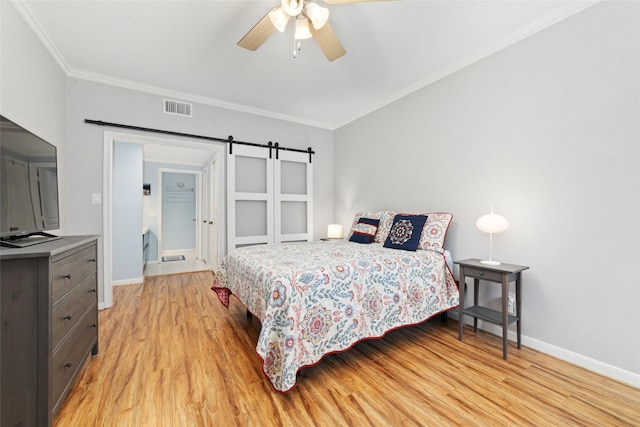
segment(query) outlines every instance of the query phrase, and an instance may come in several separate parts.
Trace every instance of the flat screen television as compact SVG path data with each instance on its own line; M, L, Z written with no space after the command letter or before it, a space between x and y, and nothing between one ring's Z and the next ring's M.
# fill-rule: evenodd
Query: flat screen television
M1 246L20 247L28 246L59 238L45 231L59 229L59 210L56 147L42 139L0 114L0 242Z

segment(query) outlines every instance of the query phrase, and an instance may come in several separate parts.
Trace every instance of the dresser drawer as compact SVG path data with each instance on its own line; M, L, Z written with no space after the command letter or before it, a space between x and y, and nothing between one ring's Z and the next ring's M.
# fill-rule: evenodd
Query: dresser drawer
M97 302L97 275L94 273L88 277L78 286L63 298L53 310L52 319L52 348L55 350L59 345L62 340L80 319L85 312Z
M93 245L78 252L73 252L62 258L54 262L52 266L52 291L51 300L54 304L63 296L91 274L96 272L96 246Z
M50 396L53 412L56 413L58 408L71 385L71 380L80 368L84 359L90 352L97 339L97 306L94 305L80 320L69 336L63 342L60 347L52 356L51 369L51 381L52 387Z
M502 274L499 272L495 272L478 269L471 267L465 267L464 272L465 276L467 276L490 281L501 282L502 280Z

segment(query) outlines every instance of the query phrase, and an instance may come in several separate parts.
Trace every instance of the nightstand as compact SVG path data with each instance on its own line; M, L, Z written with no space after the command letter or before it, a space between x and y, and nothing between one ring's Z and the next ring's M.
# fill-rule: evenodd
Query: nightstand
M530 267L503 263L497 266L486 265L481 263L479 259L469 259L461 261L456 261L455 264L459 265L460 296L459 317L459 340L462 340L463 332L463 315L474 317L474 332L476 332L478 319L488 321L502 326L503 350L503 358L507 360L507 342L508 326L513 323L517 323L517 346L521 349L521 298L522 272ZM479 289L480 280L502 284L502 310L498 311L484 307L478 305ZM466 291L465 277L472 277L474 281L474 306L464 308L464 299ZM514 315L508 314L508 298L509 284L515 280L515 290L516 302Z

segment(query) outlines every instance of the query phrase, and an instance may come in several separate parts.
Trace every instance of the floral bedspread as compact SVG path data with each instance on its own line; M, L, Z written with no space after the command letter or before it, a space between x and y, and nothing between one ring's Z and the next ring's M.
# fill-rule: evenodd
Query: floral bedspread
M459 295L455 282L442 254L427 250L412 252L344 241L290 243L244 247L230 252L223 261L221 271L217 272L213 287L223 302L231 292L263 323L256 349L263 362L263 370L276 390L286 392L295 386L297 372L300 368L317 363L323 356L333 352L345 351L362 339L380 337L387 332L398 327L420 323L438 313L458 305Z

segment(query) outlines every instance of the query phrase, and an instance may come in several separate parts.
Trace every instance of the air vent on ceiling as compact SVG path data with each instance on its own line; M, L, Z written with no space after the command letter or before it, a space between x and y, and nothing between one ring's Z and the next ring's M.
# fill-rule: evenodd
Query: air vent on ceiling
M187 103L168 99L164 99L164 112L170 114L188 117L192 117L192 104Z

